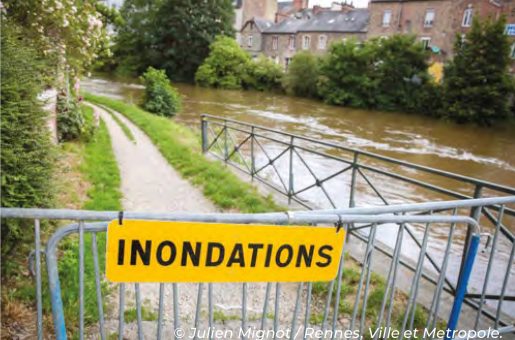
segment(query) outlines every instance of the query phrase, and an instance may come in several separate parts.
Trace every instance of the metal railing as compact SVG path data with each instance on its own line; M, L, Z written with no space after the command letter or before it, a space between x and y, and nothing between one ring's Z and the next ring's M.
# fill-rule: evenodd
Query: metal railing
M395 204L409 202L460 199L465 200L489 196L515 195L515 188L476 179L340 145L233 120L209 115L201 115L202 150L249 175L266 186L288 198L288 203L294 202L307 209L329 208L344 213L346 207ZM468 211L462 209L459 213L466 213L484 225L487 239L485 249L481 254L481 267L474 276L475 291L468 291L465 302L478 311L473 327L478 329L483 318L490 319L495 327L512 325L502 319L502 309L507 309L505 301L511 303L510 312L515 315L515 290L506 288L515 275L512 271L514 246L515 210L511 204L502 208L498 204L471 207ZM427 252L426 257L437 272L441 270L435 260L444 245L440 245L440 250ZM470 240L471 230L459 231L457 238L467 244ZM445 289L452 293L456 291L456 287L448 277L445 281ZM416 229L407 224L406 232L413 241ZM436 210L426 209L418 214L445 213L443 209ZM366 237L350 232L359 239L366 241ZM389 247L381 244L380 249L386 253ZM370 208L359 208L354 211L366 211ZM421 246L420 242L415 242L417 247ZM406 262L406 266L415 269ZM460 276L463 269L459 268Z
M108 222L87 222L116 220L121 215L117 212L4 208L0 211L2 218L22 218L35 220L35 255L42 249L39 224L41 220L77 220L78 222L59 229L47 242L43 253L46 264L55 335L57 339L67 339L67 331L78 329L79 338L94 337L107 338L111 329L118 333L118 338L131 337L129 330L136 328L135 338L141 339L155 336L159 338L184 335L185 330L220 328L235 332L234 325L224 324L217 315L219 292L241 290L241 294L219 301L236 307L236 314L231 315L243 330L271 330L275 333L289 329L293 338L307 338L311 330L325 331L332 339L346 329L364 334L369 327L394 326L402 330L418 328L445 328L453 330L459 328L460 312L465 299L466 287L473 268L481 233L477 221L470 217L457 214L460 209L497 205L502 212L506 205L515 203L515 197L504 197L368 208L345 209L341 211L322 211L251 214L229 214L147 213L125 212L123 218L153 220L277 224L343 225L349 232L361 237L365 242L358 262L344 256L351 244L345 244L336 279L327 284L309 282L296 284L266 283L243 283L238 286L227 284L141 284L119 283L116 310L106 311L103 307L107 300L113 306L112 295L108 300L102 290L104 265L100 259L97 240L104 236ZM78 297L78 325L66 323L62 298L62 289L66 289L66 282L61 282L59 276L60 242L73 235L78 235L70 240L77 243L79 292ZM456 243L455 236L459 229L471 229L471 242L467 246L464 273L454 292L446 290L447 273L452 270L452 262L462 258L464 243ZM436 272L427 265L427 254L434 240L430 235L433 229L446 235L444 256L438 262L441 270ZM43 339L43 318L42 296L48 293L42 287L41 256L35 256L38 338ZM91 242L91 255L95 301L85 301L85 289L86 246ZM408 234L408 225L419 226L421 232L413 237L421 243L415 261L408 263L400 257L404 248L413 249L413 240ZM384 253L376 236L384 229L396 236L391 255ZM148 294L157 306L146 306L157 311L156 323L143 320L145 294L153 291L159 294ZM85 322L85 312L87 303L96 303L98 319L97 328ZM124 320L128 306L134 306L136 311L135 323ZM420 215L427 210L436 211L452 211L452 214ZM385 279L379 279L372 274L380 268L385 269ZM425 280L433 282L431 289L423 288ZM405 265L413 265L413 272L402 269ZM133 300L127 295L128 289L135 295ZM400 285L408 285L406 294ZM377 333L373 339L383 338ZM203 300L207 293L207 304Z

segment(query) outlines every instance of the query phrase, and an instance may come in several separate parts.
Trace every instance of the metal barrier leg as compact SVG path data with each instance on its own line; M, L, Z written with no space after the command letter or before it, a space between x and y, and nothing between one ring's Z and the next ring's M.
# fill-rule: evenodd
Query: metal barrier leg
M456 294L450 316L449 318L445 340L450 340L454 337L451 336L453 332L457 327L462 306L467 289L468 282L470 278L472 271L480 240L480 236L476 234L471 237L470 242L469 248L467 252L467 256L464 263L462 275L457 288Z

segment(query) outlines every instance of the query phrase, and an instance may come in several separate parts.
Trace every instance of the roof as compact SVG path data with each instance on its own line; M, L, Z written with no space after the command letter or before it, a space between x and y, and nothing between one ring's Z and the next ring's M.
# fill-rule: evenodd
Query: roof
M294 17L288 17L282 21L272 26L264 31L263 33L276 33L280 34L281 33L286 34L291 33L295 33L298 31L299 27L306 23L309 19L298 19Z
M313 18L302 25L298 29L298 31L307 32L366 32L369 20L369 11L366 9L355 9L347 12L337 11L323 11L316 14Z
M274 22L270 20L262 18L253 18L254 22L260 32L262 32L270 27L274 24Z

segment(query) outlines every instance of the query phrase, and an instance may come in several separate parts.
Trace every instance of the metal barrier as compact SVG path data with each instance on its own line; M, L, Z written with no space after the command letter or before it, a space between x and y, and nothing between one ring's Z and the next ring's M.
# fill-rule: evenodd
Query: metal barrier
M397 204L407 202L478 198L484 196L515 195L514 188L407 162L376 154L255 125L215 116L203 115L201 119L202 150L231 165L272 189L288 198L288 203L294 202L307 209L329 208L345 214L348 210L341 208L361 206ZM501 319L503 307L507 309L505 301L509 301L511 314L515 316L515 289L507 289L515 274L511 272L515 237L512 231L515 227L515 209L511 206L500 207L496 204L469 208L468 212L460 209L461 214L468 214L483 224L487 239L485 249L480 255L480 265L484 274L473 274L474 292L467 292L464 302L478 310L473 327L478 330L483 318L488 318L497 327L511 325ZM439 252L432 251L425 255L437 271L441 270L433 259ZM470 240L471 230L460 230L457 236L465 239L466 245ZM456 292L456 286L447 278L444 285L451 292ZM419 214L440 213L444 211L426 209ZM412 227L407 225L407 234L414 240ZM397 193L399 186L404 186L405 197ZM354 211L370 212L374 209L360 208ZM389 247L383 245L379 247L386 252ZM363 237L350 232L359 239L366 241ZM463 261L458 272L462 275ZM446 245L440 244L440 252ZM448 189L450 185L457 189Z
M416 329L458 329L462 305L465 301L466 290L481 236L476 219L458 214L459 209L490 206L498 206L501 216L506 204L515 203L515 197L503 197L370 208L357 208L340 211L323 211L251 214L124 213L125 219L151 219L156 220L275 224L305 224L318 225L343 223L347 230L363 240L361 258L356 261L342 254L337 278L329 283L268 284L244 283L239 286L228 284L156 284L133 284L134 301L125 295L132 285L125 283L119 285L118 310L104 311L104 304L115 305L102 294L102 269L97 240L106 230L107 222L86 223L86 221L107 221L119 218L118 212L1 208L1 218L27 218L35 220L35 256L38 328L38 338L43 338L42 317L42 292L39 221L43 219L79 220L79 222L60 229L47 242L45 256L56 339L67 339L67 329L78 329L79 338L96 337L96 331L103 340L116 328L119 340L126 336L142 339L154 335L158 338L182 338L188 330L196 329L209 333L195 334L196 338L219 337L209 331L216 329L232 332L229 337L254 338L257 330L270 331L269 336L279 337L280 332L290 331L288 338L311 338L314 331L323 332L325 338L341 337L345 330L365 334L374 339L388 338L385 334L369 333L369 327L394 326L401 330ZM78 298L78 325L66 325L61 290L67 287L59 279L59 244L64 238L77 234L79 287ZM454 291L448 289L448 273L452 271L453 263L460 262L463 252L464 242L456 239L457 229L471 229L471 242L467 245L463 274ZM95 301L85 301L85 245L91 241ZM437 231L447 237L443 258L438 259L426 257L434 241L430 231ZM157 324L143 320L144 298L149 292L157 304ZM376 236L385 229L395 237L392 253L385 251ZM98 326L88 325L85 320L85 305L96 303ZM236 314L220 318L220 303L235 305ZM417 242L421 245L413 261L402 257L403 249L414 249ZM135 305L135 322L125 322L126 306ZM420 215L427 211L450 211L450 214ZM348 243L344 247L344 253L356 245ZM229 298L220 297L222 291L231 293ZM427 333L422 338L435 338L435 333ZM384 270L384 278L372 273ZM244 331L238 336L237 325ZM407 293L400 287L409 286ZM233 293L241 288L241 295ZM435 263L441 270L434 271ZM413 271L403 270L411 266ZM203 300L207 293L207 305Z

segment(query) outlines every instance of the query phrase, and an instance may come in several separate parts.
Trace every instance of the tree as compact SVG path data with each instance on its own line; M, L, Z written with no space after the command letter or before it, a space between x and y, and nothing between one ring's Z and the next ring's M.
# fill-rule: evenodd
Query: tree
M506 22L505 17L498 20L488 19L484 21L474 20L471 30L463 39L457 35L454 49L455 55L453 61L448 64L444 72L444 108L443 115L461 123L472 121L484 125L489 125L495 120L504 118L509 115L509 95L513 88L510 77L508 73L509 53L510 48L508 39L504 32Z
M0 147L1 161L1 182L2 188L1 207L47 207L51 204L52 192L50 183L53 166L52 148L49 133L46 122L46 114L37 98L43 87L42 70L47 67L34 49L30 47L30 42L24 36L21 29L17 25L2 18L1 53L2 66L1 71L2 86L0 111L1 123L1 143ZM30 221L2 220L1 230L2 242L2 256L7 253L26 235L30 225Z
M120 12L126 23L119 30L119 36L116 44L115 53L121 68L130 73L141 73L149 66L165 69L171 79L189 81L193 80L196 70L209 53L209 47L216 35L225 35L230 36L234 33L232 27L234 11L231 0L211 0L201 1L179 0L126 0Z
M245 77L244 78L244 87L254 89L261 91L272 91L281 89L281 84L284 73L280 65L263 55L261 55L256 59L251 61Z
M327 55L322 58L320 70L321 74L318 86L320 95L327 103L345 106L360 107L372 107L376 104L374 98L376 83L372 75L374 71L374 63L376 50L372 44L362 44L350 39L349 41L338 43L331 45L330 49Z
M283 86L287 93L303 97L317 97L317 83L320 75L319 66L319 60L312 54L308 52L300 52L295 55L288 67L288 69L283 82Z
M195 80L199 85L204 86L216 87L230 89L240 89L244 84L244 80L247 76L247 72L251 62L250 56L243 50L233 38L224 36L220 36L211 44L209 56L205 59L203 64L199 67L195 75Z

